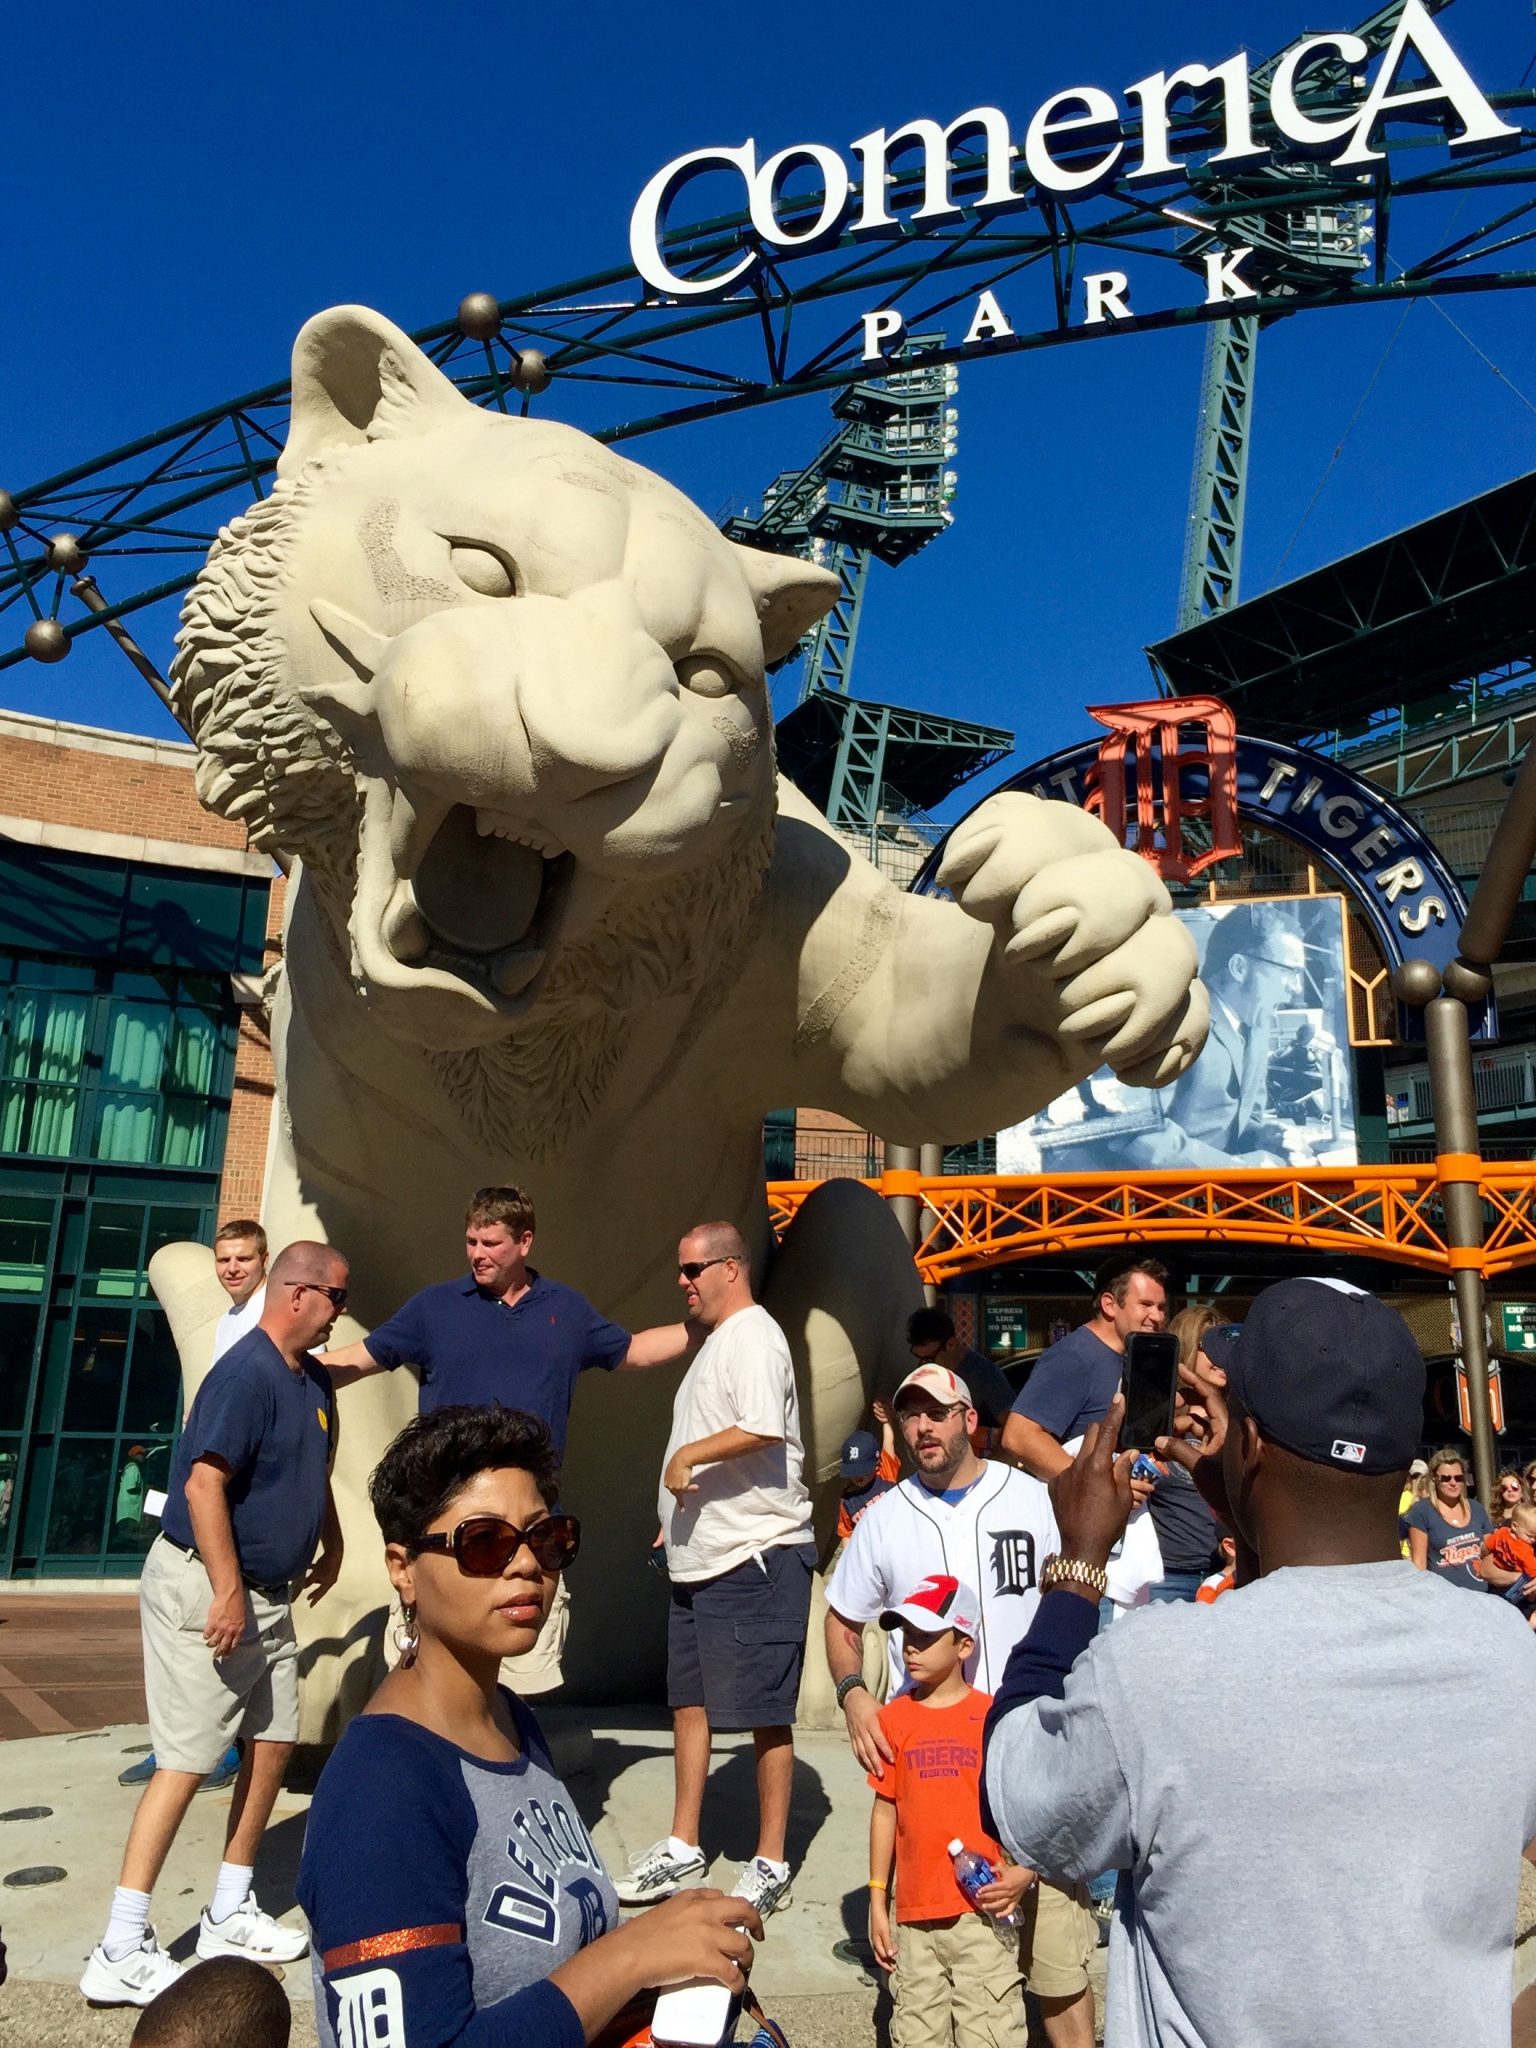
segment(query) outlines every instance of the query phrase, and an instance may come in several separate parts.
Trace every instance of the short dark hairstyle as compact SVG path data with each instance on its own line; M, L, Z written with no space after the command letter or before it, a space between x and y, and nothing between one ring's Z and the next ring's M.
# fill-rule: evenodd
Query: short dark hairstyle
M925 1306L913 1312L908 1319L907 1334L909 1346L933 1343L947 1344L955 1335L955 1326L949 1314L941 1308Z
M532 1197L522 1188L513 1185L481 1187L472 1195L466 1214L466 1230L501 1225L514 1237L533 1233L537 1227Z
M1170 1277L1170 1269L1155 1257L1125 1252L1102 1262L1094 1276L1093 1288L1095 1304L1105 1292L1112 1293L1118 1306L1124 1306L1131 1278L1138 1273L1167 1288Z
M143 2011L131 2037L131 2048L236 2048L288 2048L291 2024L290 2004L277 1979L264 1967L249 1958L222 1957L195 1964L158 1995Z
M450 1405L416 1417L395 1437L369 1480L370 1498L384 1539L412 1550L432 1522L482 1470L520 1469L529 1472L547 1506L555 1505L560 1463L543 1419L515 1408Z
M1208 939L1200 969L1201 977L1209 985L1228 970L1232 959L1240 954L1251 960L1262 952L1267 935L1283 932L1301 937L1297 925L1288 919L1275 917L1272 906L1266 905L1263 913L1251 903L1240 903L1215 922Z

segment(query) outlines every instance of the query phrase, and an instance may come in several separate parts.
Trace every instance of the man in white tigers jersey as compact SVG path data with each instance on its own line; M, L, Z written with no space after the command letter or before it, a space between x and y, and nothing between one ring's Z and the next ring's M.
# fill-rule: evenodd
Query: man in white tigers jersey
M826 1653L855 1755L875 1780L895 1758L861 1671L863 1630L931 1574L948 1574L978 1589L981 1614L974 1653L964 1666L967 1679L985 1694L998 1690L1010 1652L1029 1627L1039 1603L1038 1578L1047 1557L1060 1547L1057 1526L1045 1484L1008 1464L977 1458L969 1440L978 1420L965 1384L949 1369L928 1363L909 1375L897 1389L892 1408L914 1471L861 1515L827 1587ZM1028 1893L1020 1956L1021 1972L1037 1996L1050 2048L1091 2048L1095 2013L1085 1965L1097 1942L1096 1928L1081 1886L1058 1887L1043 1881ZM905 1683L899 1628L889 1633L893 1694Z

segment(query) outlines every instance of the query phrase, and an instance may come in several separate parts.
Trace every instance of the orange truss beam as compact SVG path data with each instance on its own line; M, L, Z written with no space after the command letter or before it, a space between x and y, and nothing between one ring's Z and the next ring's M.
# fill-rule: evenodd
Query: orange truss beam
M904 1171L864 1182L886 1196L917 1193L925 1206L916 1262L924 1280L935 1283L989 1266L1051 1254L1086 1252L1130 1242L1234 1243L1370 1256L1445 1275L1450 1272L1437 1167L1430 1165L1035 1176L948 1176L925 1179ZM1477 1163L1485 1211L1484 1276L1490 1279L1536 1261L1536 1163ZM818 1182L771 1182L767 1188L772 1226L780 1237Z

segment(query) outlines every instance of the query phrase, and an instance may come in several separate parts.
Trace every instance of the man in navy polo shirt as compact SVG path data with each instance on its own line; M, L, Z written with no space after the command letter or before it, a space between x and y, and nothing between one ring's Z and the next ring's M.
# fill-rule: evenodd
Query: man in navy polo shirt
M413 1364L420 1373L419 1410L426 1413L448 1405L501 1406L529 1411L545 1421L558 1454L564 1454L570 1408L578 1376L584 1369L637 1370L682 1359L690 1349L690 1326L682 1321L632 1334L600 1315L580 1293L528 1267L536 1227L533 1201L521 1188L484 1187L472 1197L466 1216L467 1277L434 1284L417 1293L361 1342L326 1353L321 1360L337 1388L375 1371ZM561 1659L569 1618L569 1595L561 1578L547 1623L532 1651L508 1662L507 1678L522 1695L549 1691L561 1682Z
M252 1866L298 1731L297 1651L290 1604L294 1585L302 1578L313 1602L335 1583L342 1540L328 1481L336 1434L333 1393L310 1352L328 1334L347 1298L348 1262L331 1246L300 1241L285 1248L271 1267L261 1320L211 1367L188 1412L170 1473L160 1535L146 1556L139 1586L146 1697L156 1768L134 1815L106 1932L86 1965L80 1988L93 2003L146 2005L182 1973L148 1924L150 1895L195 1792L236 1735L247 1738L216 1885L198 1926L198 1957L242 1956L267 1965L294 1961L306 1951L307 1936L262 1912L252 1893Z

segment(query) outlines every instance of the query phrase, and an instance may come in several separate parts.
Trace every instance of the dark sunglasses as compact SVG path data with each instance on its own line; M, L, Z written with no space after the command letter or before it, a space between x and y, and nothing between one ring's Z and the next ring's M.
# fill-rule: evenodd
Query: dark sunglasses
M453 1556L461 1574L478 1578L498 1578L525 1543L542 1571L555 1572L565 1569L575 1560L580 1546L580 1522L571 1515L547 1515L524 1529L495 1516L470 1517L449 1532L436 1532L419 1537L414 1547L417 1552L431 1551Z
M345 1309L348 1299L348 1288L344 1286L340 1287L326 1286L315 1283L292 1283L298 1291L314 1291L322 1293L337 1310Z
M1442 1470L1437 1474L1437 1478L1440 1482L1454 1484L1465 1484L1465 1473L1453 1473Z
M680 1276L689 1280L696 1280L703 1271L710 1267L726 1262L725 1256L698 1261L691 1261L679 1264L678 1271Z

